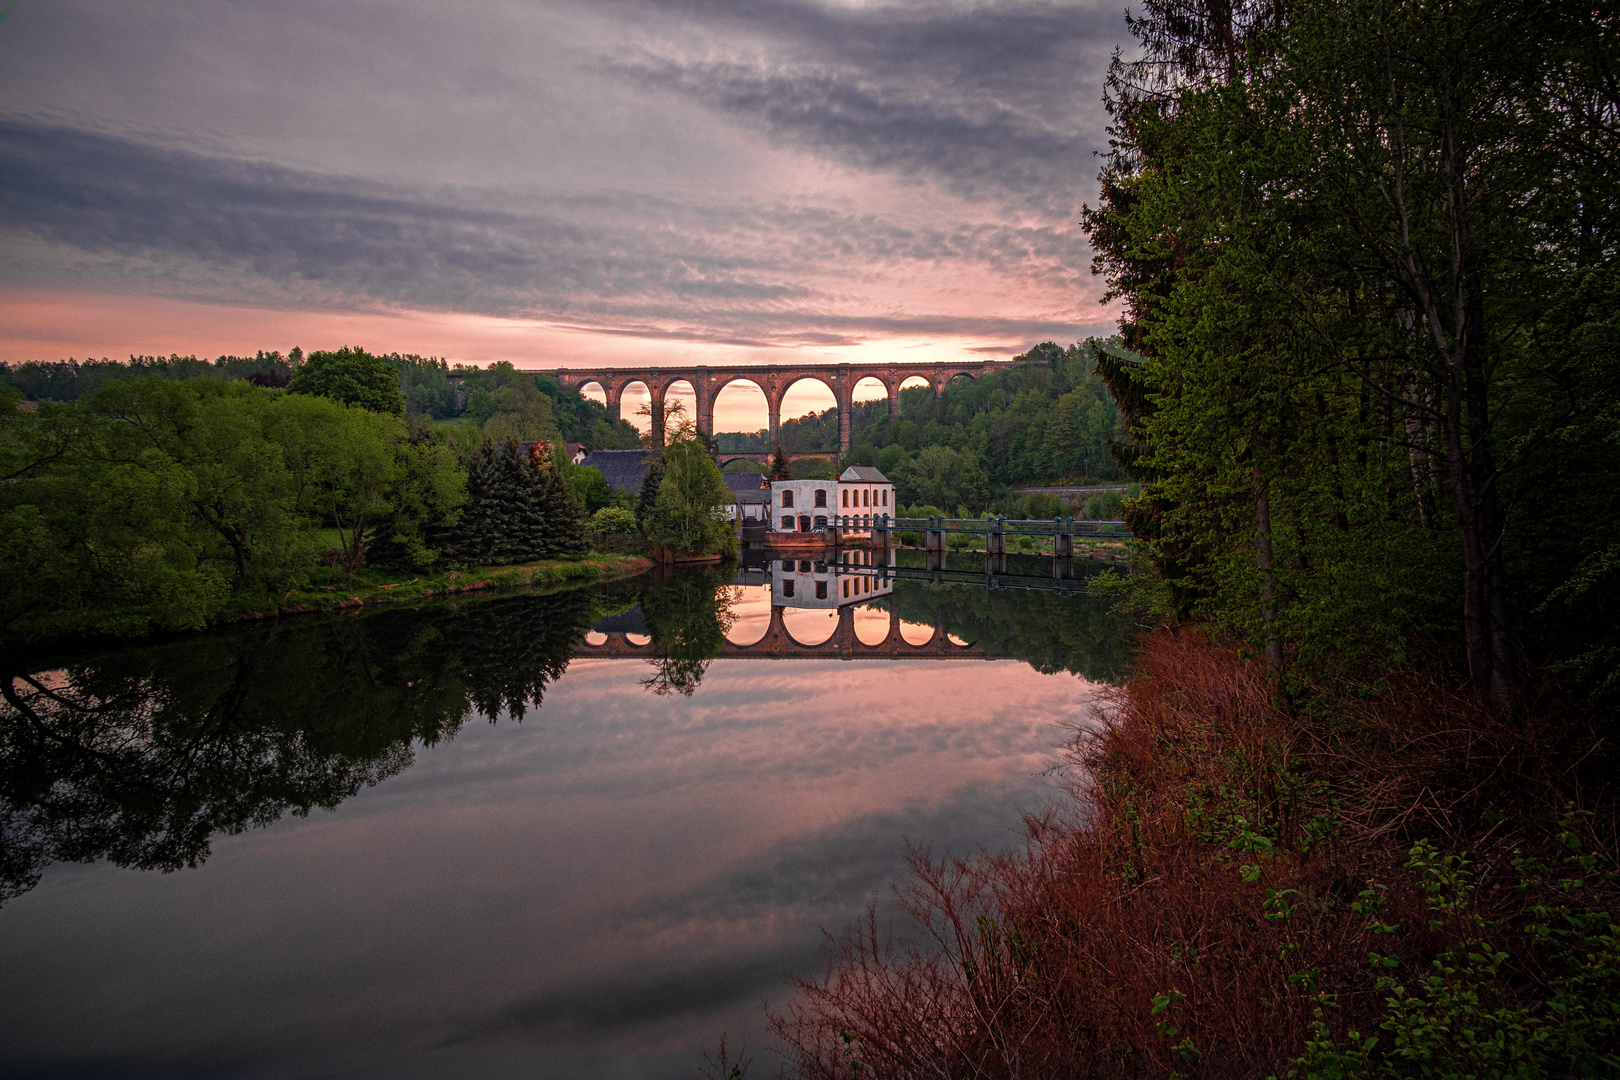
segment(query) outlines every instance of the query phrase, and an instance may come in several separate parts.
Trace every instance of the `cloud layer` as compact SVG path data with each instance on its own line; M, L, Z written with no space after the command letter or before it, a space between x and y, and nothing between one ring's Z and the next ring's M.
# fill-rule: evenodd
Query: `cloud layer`
M1113 8L1034 2L847 5L696 0L468 6L454 20L426 4L162 2L145 21L104 0L73 0L12 23L0 45L0 90L12 111L0 116L0 235L26 256L0 278L0 286L130 293L311 311L404 310L527 319L597 334L752 350L841 349L877 341L954 339L967 349L1075 336L1104 324L1074 212L1091 189L1092 151L1104 144L1097 91L1121 22Z

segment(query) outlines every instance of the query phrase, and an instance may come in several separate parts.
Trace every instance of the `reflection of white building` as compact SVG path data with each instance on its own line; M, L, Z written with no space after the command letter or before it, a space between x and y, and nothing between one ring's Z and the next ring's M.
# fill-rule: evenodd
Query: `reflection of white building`
M842 552L838 561L819 561L807 559L787 559L772 561L770 565L771 603L776 606L831 609L864 602L893 593L893 578L880 572L884 567L894 565L894 552L862 549Z
M856 520L846 523L858 528L869 526L873 516L884 514L895 516L894 485L875 467L851 466L836 480L800 480L774 481L770 484L772 529L779 532L808 532L827 528L835 517Z

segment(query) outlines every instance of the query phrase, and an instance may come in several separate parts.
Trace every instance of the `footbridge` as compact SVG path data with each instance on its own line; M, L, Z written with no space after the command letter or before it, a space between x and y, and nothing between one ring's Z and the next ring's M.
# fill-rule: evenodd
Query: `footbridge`
M942 628L936 627L926 643L912 645L901 634L901 621L897 613L889 611L889 629L883 640L875 644L863 643L855 631L854 604L839 608L837 628L826 641L811 646L798 642L787 629L783 615L787 608L773 605L767 631L757 642L739 645L727 640L717 654L718 658L743 659L877 659L986 660L995 658L976 645L955 643ZM649 657L655 654L652 642L636 643L627 632L608 632L603 643L582 642L574 651L574 657Z
M605 394L609 419L619 420L623 391L635 382L645 385L651 396L654 417L661 416L664 399L674 383L689 382L696 396L696 424L704 434L712 434L715 397L729 384L740 381L753 382L767 398L769 438L773 444L778 440L782 397L792 385L804 380L819 381L832 391L839 409L840 454L849 452L851 444L851 412L856 384L872 378L886 390L891 419L898 417L898 396L902 383L915 377L926 381L938 398L949 381L960 376L972 379L1022 364L1008 360L958 363L823 364L729 366L574 368L527 372L554 376L563 386L578 390L595 383Z

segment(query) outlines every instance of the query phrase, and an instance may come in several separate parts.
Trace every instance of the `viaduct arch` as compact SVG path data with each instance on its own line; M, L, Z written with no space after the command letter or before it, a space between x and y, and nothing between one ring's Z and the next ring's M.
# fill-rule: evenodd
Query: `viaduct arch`
M782 397L793 384L808 379L823 382L833 393L839 410L840 454L849 452L851 444L851 414L855 385L866 378L876 379L886 389L891 420L898 417L898 396L901 384L914 376L926 380L938 399L948 382L959 375L972 378L1018 366L1010 360L958 363L850 364L836 365L779 365L616 368L567 368L548 371L530 370L530 374L551 374L563 386L577 390L594 381L604 389L609 419L619 420L622 394L627 386L638 381L647 386L657 414L671 385L683 381L691 383L696 395L696 422L700 431L713 435L714 402L720 391L734 381L755 382L767 397L769 439L773 444L778 440Z

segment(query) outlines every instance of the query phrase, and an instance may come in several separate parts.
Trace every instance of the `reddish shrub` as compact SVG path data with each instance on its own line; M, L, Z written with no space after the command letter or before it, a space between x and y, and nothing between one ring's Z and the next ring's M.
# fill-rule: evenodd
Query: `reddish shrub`
M1147 635L1128 682L1109 697L1100 734L1079 733L1071 747L1076 779L1072 805L1028 822L1028 844L1016 854L939 861L918 855L898 905L921 930L919 939L896 941L881 933L875 915L845 937L824 980L800 983L800 997L774 1022L804 1077L1263 1077L1282 1074L1308 1045L1379 1031L1392 989L1379 978L1420 978L1446 949L1485 933L1510 956L1487 988L1506 1007L1543 1002L1553 977L1523 931L1561 891L1526 869L1525 856L1551 866L1570 854L1569 807L1587 805L1582 850L1613 857L1615 818L1606 776L1592 774L1602 744L1582 719L1543 701L1509 721L1420 676L1391 674L1375 694L1319 691L1292 707L1277 703L1264 667L1198 632ZM1436 885L1449 872L1412 865L1413 844L1427 837L1439 854L1469 853L1469 875ZM1613 877L1587 874L1588 905L1613 899ZM1398 957L1394 967L1369 964L1369 954Z

